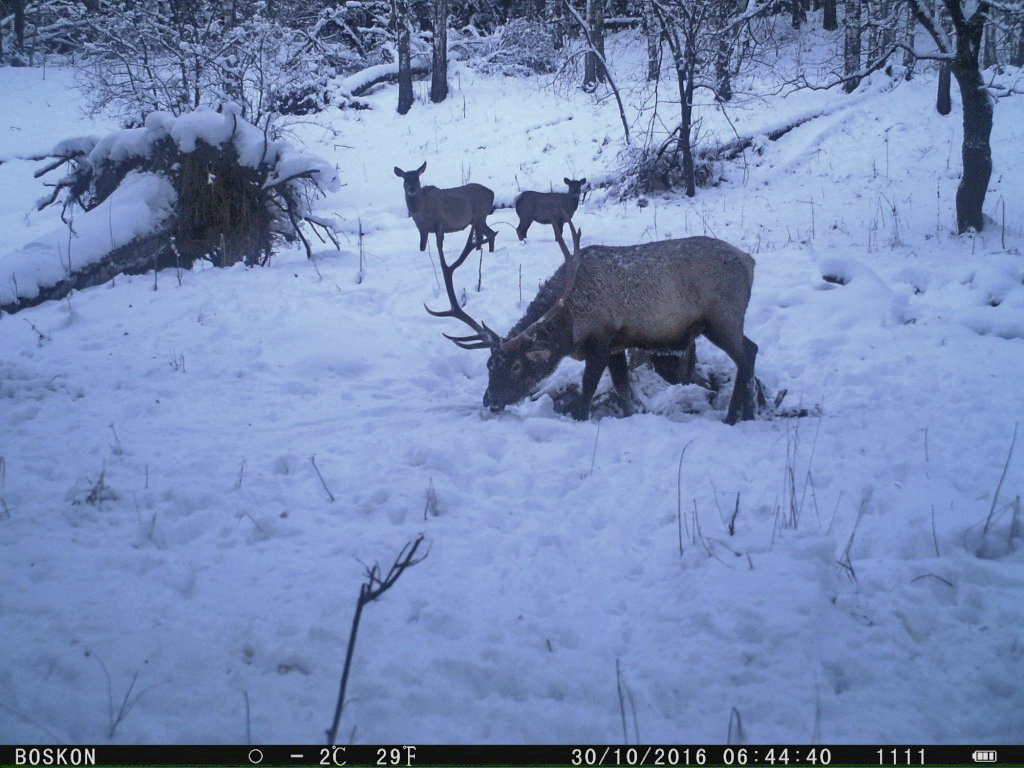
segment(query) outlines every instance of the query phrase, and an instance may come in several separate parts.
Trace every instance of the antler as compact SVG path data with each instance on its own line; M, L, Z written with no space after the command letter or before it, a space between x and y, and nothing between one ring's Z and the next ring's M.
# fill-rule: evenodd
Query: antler
M424 304L426 311L434 317L450 317L460 320L475 330L475 334L459 337L443 334L447 338L463 349L476 349L493 348L501 345L501 336L484 324L479 323L466 313L459 304L453 284L453 273L465 260L474 248L473 228L471 227L465 248L456 261L449 266L445 259L442 249L438 248L439 259L450 304L450 309L439 311L432 310Z
M534 325L545 322L562 308L575 283L577 272L582 258L580 247L582 232L576 229L570 220L568 223L574 244L571 255L565 243L561 232L555 229L555 238L558 243L566 262L566 269L565 284L562 295Z
M571 262L575 258L578 263L580 251L581 230L577 230L574 226L571 221L567 222L571 232L574 244L574 253L570 254L562 236L561 230L557 226L553 224L554 236L560 247L566 262Z
M582 257L580 247L582 232L576 229L570 220L569 224L574 244L574 251L570 253L558 228L553 226L555 238L561 249L566 262L565 271L565 282L561 296L555 301L541 317L513 338L517 339L531 333L540 326L546 323L563 308L568 297L574 286ZM514 340L509 338L509 342Z

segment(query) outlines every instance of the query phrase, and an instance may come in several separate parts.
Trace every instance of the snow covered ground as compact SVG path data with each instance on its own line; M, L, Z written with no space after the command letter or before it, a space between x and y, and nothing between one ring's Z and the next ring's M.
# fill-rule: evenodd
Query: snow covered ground
M422 253L392 168L428 164L424 184L484 183L507 205L521 189L560 190L562 177L613 180L621 169L622 132L613 100L588 97L567 84L484 76L461 64L453 70L453 98L437 106L420 97L409 116L397 116L390 86L366 97L375 110L327 113L295 123L291 138L338 166L344 186L319 206L344 230L343 251L323 250L314 265L298 250L282 253L265 269L208 269L126 278L0 319L0 736L3 742L318 743L331 719L356 595L367 564L387 564L422 531L430 553L364 614L340 734L357 742L724 742L735 709L748 742L1019 743L1024 736L1024 511L1024 448L1016 428L1024 418L1024 102L1001 99L996 112L989 229L973 238L953 235L953 201L959 170L960 115L936 116L932 74L891 89L879 78L851 96L826 91L739 100L728 115L741 133L758 132L799 114L829 112L721 170L726 180L692 198L650 196L645 207L595 189L575 217L586 243L624 244L695 234L718 236L750 251L758 262L746 333L759 344L758 376L803 416L724 425L725 403L639 372L646 414L578 423L555 413L547 396L494 415L482 408L487 354L458 349L440 335L463 330L422 310L445 303L431 256ZM483 291L476 293L476 255L462 269L470 314L506 331L562 257L547 230L535 224L526 246L516 242L512 209L492 214L498 248L483 256ZM67 72L0 68L0 90L26 94L25 109L0 109L3 159L51 148L59 139L103 129L80 118ZM59 227L55 211L28 213L43 192L27 161L0 164L0 224L11 252ZM632 53L615 50L637 135L646 125L643 83L629 79ZM729 123L706 104L702 135L728 139ZM702 363L728 374L725 355L702 344ZM566 362L553 383L578 380L581 365ZM624 733L618 685L628 702Z

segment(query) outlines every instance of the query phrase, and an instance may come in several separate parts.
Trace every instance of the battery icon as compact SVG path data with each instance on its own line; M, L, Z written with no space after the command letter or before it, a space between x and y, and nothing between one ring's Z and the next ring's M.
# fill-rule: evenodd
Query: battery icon
M971 754L975 763L993 763L997 761L997 752L994 750L976 750Z

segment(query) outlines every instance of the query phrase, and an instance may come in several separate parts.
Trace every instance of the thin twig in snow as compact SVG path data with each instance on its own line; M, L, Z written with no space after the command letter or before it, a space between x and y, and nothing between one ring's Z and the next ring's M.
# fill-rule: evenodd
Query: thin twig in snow
M987 517L983 528L982 539L987 535L996 507L1001 489L1009 467L1017 437L1019 423L1015 423L1013 435L1004 466L993 496L992 504Z
M328 487L315 461L315 454L310 456L310 460L324 489L329 497L330 502L334 502L336 499Z

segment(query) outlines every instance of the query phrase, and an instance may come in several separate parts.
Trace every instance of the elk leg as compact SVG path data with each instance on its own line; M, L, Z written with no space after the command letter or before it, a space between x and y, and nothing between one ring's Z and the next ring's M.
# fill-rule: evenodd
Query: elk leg
M669 384L686 384L690 381L684 357L673 354L652 354L650 358L651 365L658 374Z
M747 355L748 365L744 386L744 396L742 401L743 413L741 419L746 420L753 420L755 415L755 400L760 389L760 384L754 376L754 365L758 350L758 345L744 336L744 348Z
M738 339L720 337L709 328L704 331L708 339L725 352L733 360L737 369L730 403L725 422L732 425L738 420L749 420L754 418L753 385L754 366L758 348L756 344L741 334Z
M687 384L695 382L700 383L696 374L696 357L695 342L691 341L687 348L679 357L679 373L682 383ZM703 383L707 387L707 381Z
M487 232L487 237L489 248L489 252L494 252L494 247L495 239L498 232L492 229L487 225L485 220L483 224L483 230ZM481 247L482 245L482 239L481 241Z
M580 395L573 409L573 417L580 421L588 418L592 399L602 375L609 362L610 350L606 344L588 343L587 347L584 370Z
M488 242L489 238L480 225L475 224L471 226L471 235L475 238L474 249L482 250L484 244ZM493 241L489 250L493 251Z
M616 393L622 402L623 411L626 416L633 415L636 411L637 402L631 387L625 351L610 355L608 362L608 367Z

